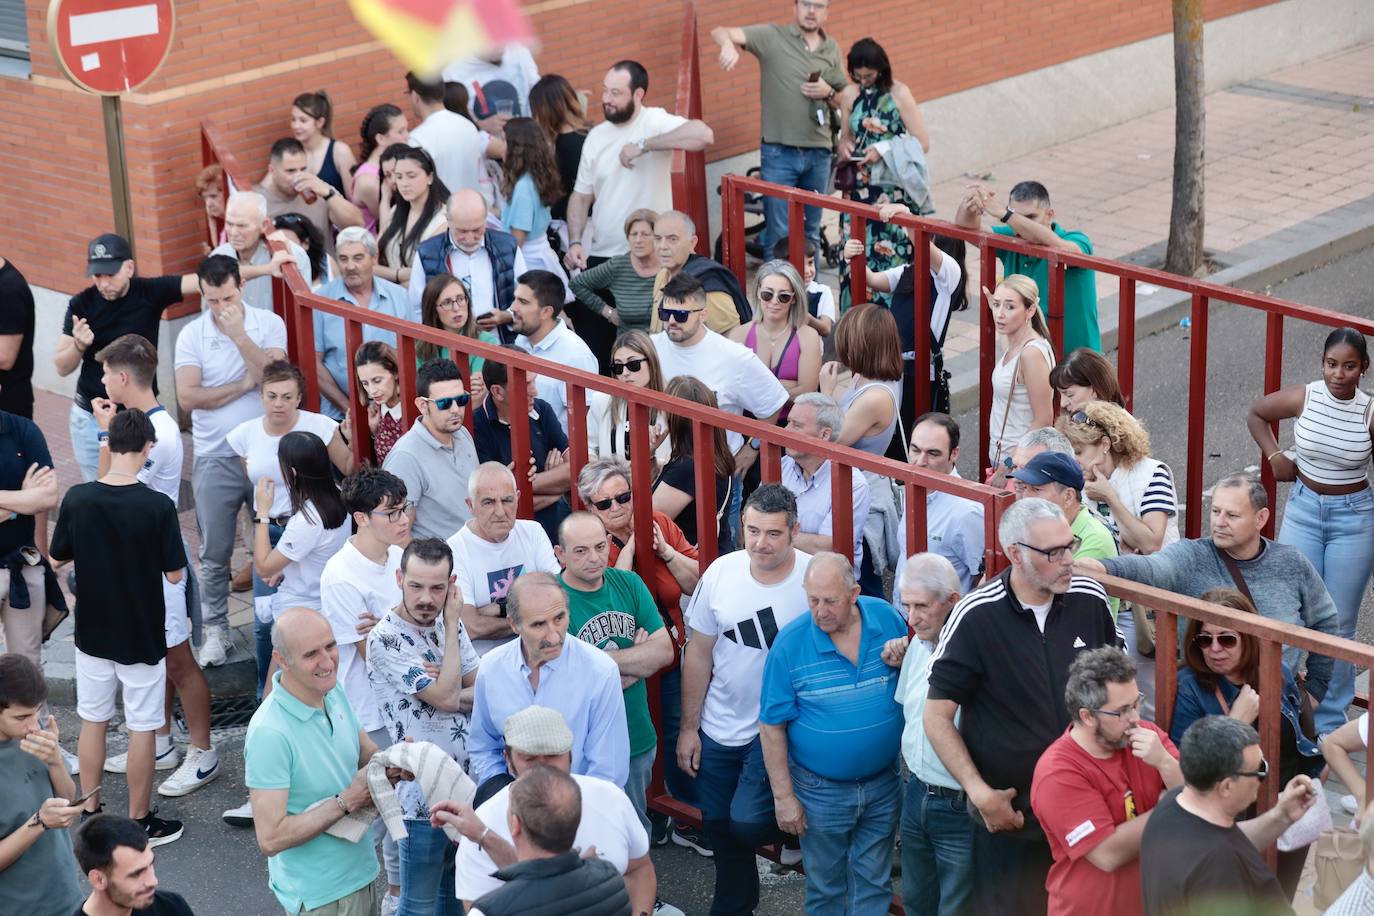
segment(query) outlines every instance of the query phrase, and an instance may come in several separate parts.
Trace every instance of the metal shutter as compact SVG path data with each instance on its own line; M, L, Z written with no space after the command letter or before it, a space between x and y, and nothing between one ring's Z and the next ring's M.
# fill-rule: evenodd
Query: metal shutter
M16 57L25 59L29 58L29 44L24 0L0 0L0 56Z

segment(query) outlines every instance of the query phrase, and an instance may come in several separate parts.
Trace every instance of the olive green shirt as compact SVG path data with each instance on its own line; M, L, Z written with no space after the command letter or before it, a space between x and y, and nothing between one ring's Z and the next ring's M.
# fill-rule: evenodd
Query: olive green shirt
M840 48L835 40L822 31L822 42L815 51L809 49L799 26L794 22L788 25L766 24L744 27L745 49L757 57L760 64L762 139L766 143L805 148L832 148L828 106L824 100L813 100L802 94L800 88L812 73L819 71L822 79L838 92L846 88L847 78L841 64Z

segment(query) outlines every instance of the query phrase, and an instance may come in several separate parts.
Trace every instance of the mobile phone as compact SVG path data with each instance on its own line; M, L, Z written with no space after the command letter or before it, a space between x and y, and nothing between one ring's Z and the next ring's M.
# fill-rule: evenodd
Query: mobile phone
M68 806L76 806L82 804L100 791L101 785L97 784L84 794L77 798L70 801Z
M808 77L808 82L816 82L820 77L822 71L813 71Z

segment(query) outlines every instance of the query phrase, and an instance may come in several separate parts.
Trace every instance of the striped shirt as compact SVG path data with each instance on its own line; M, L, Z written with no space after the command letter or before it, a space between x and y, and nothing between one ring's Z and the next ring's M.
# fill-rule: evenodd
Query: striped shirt
M1170 467L1154 458L1146 457L1129 466L1118 465L1111 474L1109 483L1127 509L1143 520L1148 513L1164 513L1167 519L1162 547L1179 540L1177 502L1177 497ZM1120 522L1112 516L1109 504L1097 501L1094 505L1099 516L1108 526L1114 536L1120 539Z
M1357 389L1353 399L1342 401L1332 396L1323 379L1307 384L1304 407L1293 426L1297 466L1300 473L1311 482L1322 485L1341 486L1364 482L1371 455L1370 410L1372 401L1370 395Z

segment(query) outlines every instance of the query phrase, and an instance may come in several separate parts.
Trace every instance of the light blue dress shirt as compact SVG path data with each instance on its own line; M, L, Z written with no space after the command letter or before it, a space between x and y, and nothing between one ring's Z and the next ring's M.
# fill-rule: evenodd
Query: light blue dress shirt
M316 311L314 315L315 351L321 355L324 366L342 390L348 392L348 377L352 364L352 354L348 353L344 320L340 317ZM374 276L372 295L367 310L417 322L421 321L417 310L412 308L408 293L402 286ZM342 278L336 278L321 286L317 295L358 306L357 300L347 289ZM363 326L362 342L377 340L396 346L396 339L394 333L369 326ZM342 420L343 414L321 396L320 412L337 420Z
M913 638L904 659L896 690L896 701L903 707L905 719L901 742L902 754L909 770L926 785L934 785L957 791L961 788L942 762L929 742L924 729L923 716L928 694L928 681L935 645ZM956 713L955 724L959 723L960 713Z

